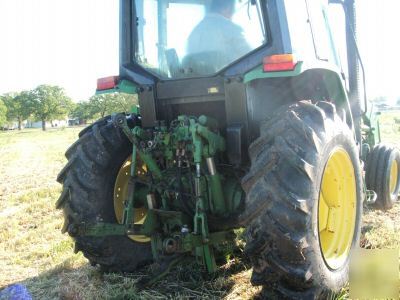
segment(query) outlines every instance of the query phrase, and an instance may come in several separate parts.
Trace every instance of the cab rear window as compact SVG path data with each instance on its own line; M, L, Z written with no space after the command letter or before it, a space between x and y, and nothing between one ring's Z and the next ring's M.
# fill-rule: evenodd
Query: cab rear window
M184 78L209 75L213 74L255 49L266 43L266 39L260 1L241 1L229 0L197 1L137 0L135 6L137 21L134 25L137 45L134 60L143 67L161 77L172 78Z

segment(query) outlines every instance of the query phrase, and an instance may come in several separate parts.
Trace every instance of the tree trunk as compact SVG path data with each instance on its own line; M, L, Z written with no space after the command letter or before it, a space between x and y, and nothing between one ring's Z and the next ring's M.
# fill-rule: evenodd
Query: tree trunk
M22 120L20 119L18 119L18 130L21 130L22 128Z
M46 120L42 120L42 130L45 131L46 131Z

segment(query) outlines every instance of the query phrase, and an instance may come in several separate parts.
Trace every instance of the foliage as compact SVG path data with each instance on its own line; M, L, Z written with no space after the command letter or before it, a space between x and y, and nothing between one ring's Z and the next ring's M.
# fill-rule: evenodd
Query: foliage
M92 109L89 102L87 101L81 101L76 104L70 115L72 118L76 118L80 120L84 121L88 120L93 119Z
M84 101L77 103L76 108L71 112L71 117L76 118L83 120L87 120L100 118L113 113L120 112L128 112L132 109L130 108L137 103L136 97L128 94L116 93L111 94L107 94L95 95L90 98L88 102Z
M41 85L32 91L33 112L36 119L42 121L42 129L46 131L46 122L54 120L54 119L66 117L71 110L72 110L74 105L72 101L65 93L64 89L60 87L56 86L45 85Z
M0 100L0 126L2 126L6 123L7 119L7 108L1 99Z
M90 98L89 100L91 111L93 117L103 117L110 114L117 112L129 112L131 108L136 102L136 98L132 95L119 93L115 93L109 94L96 95Z
M42 129L46 131L46 122L66 117L68 115L79 120L84 123L88 120L94 120L116 112L129 112L133 106L137 104L137 100L136 96L120 93L105 94L92 96L88 101L82 101L75 104L65 93L64 89L58 86L44 85L40 85L36 89L29 91L24 91L17 93L11 93L5 94L0 97L0 126L6 122L1 118L7 111L6 120L9 122L18 121L19 129L21 129L23 121L32 118L42 122ZM1 103L4 103L4 108Z
M22 122L30 117L32 113L32 91L23 91L18 93L11 93L3 95L2 98L4 103L7 108L7 121L11 122L12 121L18 121L18 129L21 130Z

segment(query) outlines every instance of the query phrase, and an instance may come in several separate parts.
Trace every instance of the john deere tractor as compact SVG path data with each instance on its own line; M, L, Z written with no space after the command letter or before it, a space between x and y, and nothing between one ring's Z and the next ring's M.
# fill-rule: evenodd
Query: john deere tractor
M374 202L378 208L390 209L397 199L400 187L400 155L398 150L380 143L378 120L366 103L363 67L356 44L355 1L287 0L120 0L120 76L99 79L97 93L121 92L138 95L139 107L134 105L131 112L117 113L99 120L81 131L78 139L66 152L68 162L57 178L64 188L56 206L64 211L65 223L63 230L74 238L77 251L82 251L91 264L108 271L130 272L155 261L166 269L184 258L193 257L211 273L216 271L220 245L234 243L236 229L243 228L246 241L245 254L253 265L252 284L265 286L266 297L304 299L317 298L342 288L348 280L349 257L359 243L363 202Z

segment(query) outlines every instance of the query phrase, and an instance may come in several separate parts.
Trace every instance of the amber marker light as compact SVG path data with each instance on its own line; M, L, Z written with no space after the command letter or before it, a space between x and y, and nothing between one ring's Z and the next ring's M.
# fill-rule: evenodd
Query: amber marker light
M270 72L289 71L293 71L295 68L297 64L297 60L294 58L293 54L276 54L278 55L273 55L265 57L263 61L263 71L266 72Z
M119 78L118 76L111 76L109 77L101 78L97 80L97 91L101 91L115 88L118 84Z

